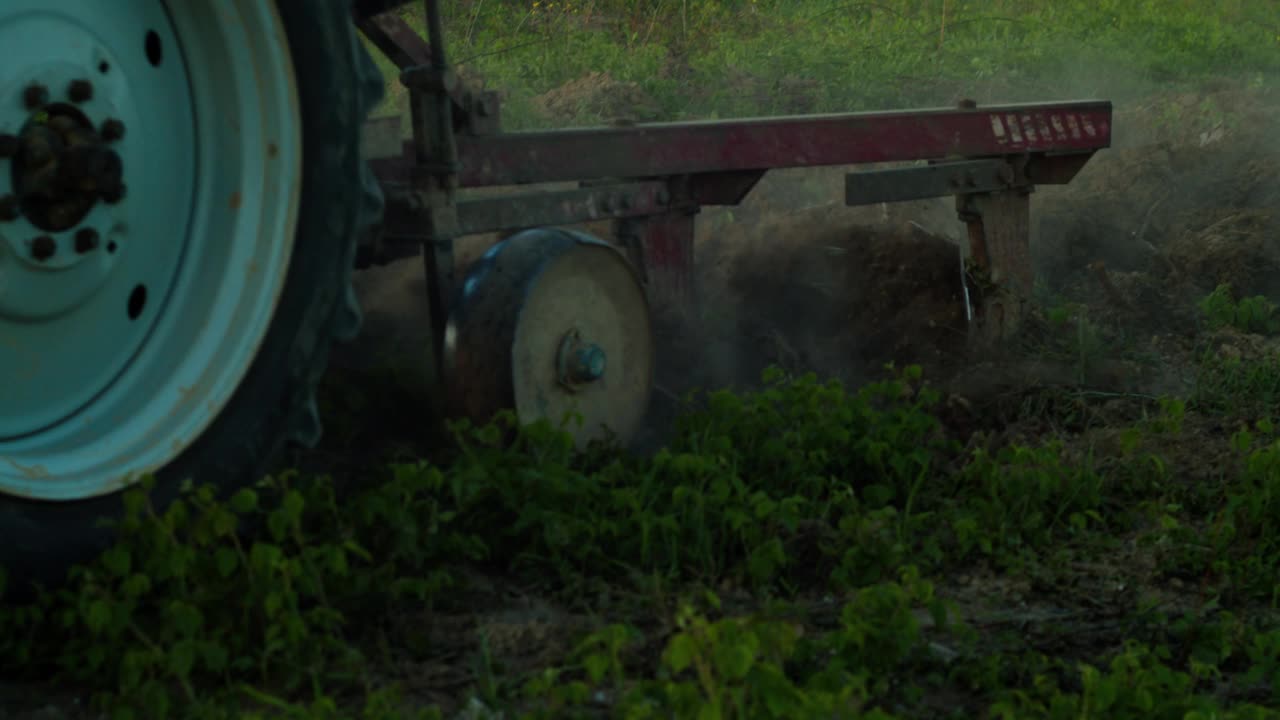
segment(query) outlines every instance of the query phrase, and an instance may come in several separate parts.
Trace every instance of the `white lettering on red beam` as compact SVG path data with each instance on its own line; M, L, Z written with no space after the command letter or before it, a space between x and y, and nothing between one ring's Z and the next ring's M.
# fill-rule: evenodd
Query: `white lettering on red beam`
M1007 144L1008 140L1006 134L1002 121L999 115L991 115L989 116L993 134L995 135L996 139L999 144Z
M1005 145L1011 142L1015 144L1032 143L1038 140L1046 142L1056 140L1062 142L1083 140L1086 135L1090 138L1097 138L1100 126L1105 133L1105 125L1095 125L1094 120L1086 115L1067 114L1017 116L1012 114L1002 116L997 114L988 115L994 137L999 144Z
M1023 138L1019 126L1017 116L1012 114L1008 114L1005 119L1011 135L1013 142L1019 144L1023 143Z
M1038 123L1038 128L1040 133L1040 137L1046 141L1048 141L1054 138L1054 136L1049 126L1049 123L1043 114L1035 116Z
M1037 140L1036 130L1031 116L1027 115L1021 115L1021 123L1023 134L1029 143L1035 143Z
M1059 140L1066 141L1068 138L1061 116L1054 115L1049 118Z

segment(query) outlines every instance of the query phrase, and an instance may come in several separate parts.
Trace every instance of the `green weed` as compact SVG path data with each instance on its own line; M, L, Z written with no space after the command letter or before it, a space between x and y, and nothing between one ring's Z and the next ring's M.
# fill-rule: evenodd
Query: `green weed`
M1054 718L1066 708L1103 707L1122 714L1146 709L1211 707L1195 678L1136 651L1106 673L1082 670L1083 692L1039 681L1023 662L983 648L920 576L985 563L1017 571L1100 547L1099 537L1134 528L1144 515L1124 507L1131 497L1162 490L1163 473L1135 487L1140 452L1108 470L1072 461L1062 444L961 449L935 414L941 399L914 366L852 392L838 383L770 371L759 392L692 396L674 444L647 461L606 446L577 454L568 435L544 422L516 429L508 418L484 427L455 425L456 449L449 464L401 463L338 500L329 478L283 474L221 501L206 488L193 488L163 513L152 507L144 487L131 492L119 543L90 566L76 569L66 587L0 613L5 676L59 677L95 690L98 705L121 717L193 716L398 717L404 702L370 673L379 632L367 621L404 607L458 609L468 567L483 567L568 602L604 586L642 595L657 585L683 596L696 587L739 587L763 604L755 615L723 614L715 595L679 610L654 665L635 658L635 647L651 641L630 625L613 623L587 637L564 666L510 678L486 646L477 649L474 694L490 706L543 715L582 710L603 697L624 716L727 717L909 717L926 712L932 697L963 689L977 705ZM1167 501L1157 541L1166 573L1211 573L1221 597L1274 601L1277 548L1274 523L1280 447L1241 433L1236 446L1247 460L1237 484L1198 495L1210 518L1207 532ZM1250 678L1275 676L1274 641L1232 645ZM846 597L834 625L815 630L804 596L815 586ZM1134 433L1177 433L1188 406L1170 401ZM1136 683L1155 700L1113 697L1120 683Z
M1200 301L1199 308L1212 328L1232 327L1243 332L1267 335L1280 331L1280 318L1277 314L1277 306L1264 296L1256 296L1235 300L1230 284L1221 284L1210 294Z

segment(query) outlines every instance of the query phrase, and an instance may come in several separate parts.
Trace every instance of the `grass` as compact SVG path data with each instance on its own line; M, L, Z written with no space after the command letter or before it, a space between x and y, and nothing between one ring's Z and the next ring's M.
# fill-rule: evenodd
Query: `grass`
M1280 441L1272 415L1280 390L1280 360L1273 354L1229 356L1204 352L1188 392L1173 398L1121 398L1137 419L1053 433L1023 432L1060 404L1073 413L1101 413L1117 399L1040 393L1006 426L985 425L961 413L915 368L890 369L881 381L857 388L771 370L756 392L701 394L680 417L671 445L647 459L604 446L577 454L564 434L545 424L524 428L507 444L502 425L453 427L450 445L431 458L370 464L341 496L331 475L285 471L225 499L199 487L168 508L152 507L144 487L129 493L118 544L56 591L0 608L0 676L34 696L72 687L113 718L319 718L493 717L860 718L1269 718L1280 701ZM817 111L937 103L966 88L983 101L1019 93L1045 97L1274 72L1280 64L1280 32L1267 1L839 2L446 2L454 55L511 93L508 118L515 128L546 125L533 98L592 70L637 83L665 118L787 111L800 101ZM1081 311L1066 305L1049 310L1047 352L1079 364L1081 376L1115 342ZM1237 298L1224 286L1199 303L1206 330L1274 334L1275 307L1262 298ZM603 119L601 108L582 107L578 120ZM1111 64L1126 73L1090 73Z
M709 118L736 115L863 110L950 103L967 96L982 102L1048 100L1084 95L1122 100L1155 87L1225 76L1264 82L1280 68L1280 25L1269 0L926 0L885 0L881 2L758 0L563 0L559 2L517 2L494 0L444 0L444 12L452 59L483 75L490 87L508 92L504 121L515 129L567 122L598 122L627 109L586 104L566 118L539 113L534 97L594 72L608 73L615 81L635 83L652 104L653 119ZM405 98L398 86L388 99L387 112L403 110ZM419 6L404 11L412 26L422 28Z

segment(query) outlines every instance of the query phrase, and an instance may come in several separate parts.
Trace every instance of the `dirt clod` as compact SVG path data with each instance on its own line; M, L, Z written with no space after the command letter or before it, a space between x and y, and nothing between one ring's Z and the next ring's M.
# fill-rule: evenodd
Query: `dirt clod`
M641 122L653 120L659 116L661 107L637 83L617 80L605 72L594 72L556 88L535 98L533 102L535 110L551 121L562 124L571 124L584 117L597 117L607 121L622 122Z

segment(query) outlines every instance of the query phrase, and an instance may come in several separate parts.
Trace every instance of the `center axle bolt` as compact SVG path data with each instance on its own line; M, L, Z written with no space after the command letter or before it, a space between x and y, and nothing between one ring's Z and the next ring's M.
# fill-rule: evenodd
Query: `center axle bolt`
M606 358L604 350L593 344L576 350L569 366L569 373L572 380L581 383L592 382L598 380L604 376L606 364Z
M34 239L31 244L31 253L33 258L38 261L42 262L52 257L56 252L56 243L53 238L47 235L43 235Z

